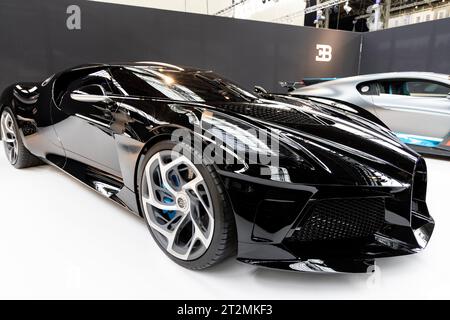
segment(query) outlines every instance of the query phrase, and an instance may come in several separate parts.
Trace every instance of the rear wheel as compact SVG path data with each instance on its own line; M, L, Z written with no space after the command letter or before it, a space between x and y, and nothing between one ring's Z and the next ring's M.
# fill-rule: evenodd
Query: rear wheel
M139 195L144 215L152 235L161 249L175 262L189 269L203 269L216 264L234 252L236 243L234 218L225 196L224 189L213 167L200 161L192 162L194 152L190 158L172 150L175 144L171 142L160 142L150 149L144 159L142 167L139 171Z
M1 136L3 141L6 156L11 165L18 169L35 166L42 164L41 160L30 153L26 148L23 143L20 135L18 129L17 123L12 112L9 108L5 108L1 114L0 123Z

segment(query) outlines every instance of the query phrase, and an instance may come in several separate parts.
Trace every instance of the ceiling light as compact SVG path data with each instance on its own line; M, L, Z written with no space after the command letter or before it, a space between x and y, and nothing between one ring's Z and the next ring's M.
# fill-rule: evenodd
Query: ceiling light
M323 16L323 12L320 8L317 12L316 19L314 20L314 24L318 24L320 22L325 20L326 19L324 15Z
M343 7L346 13L348 14L352 11L352 7L350 6L348 1L347 1L344 6L345 7Z

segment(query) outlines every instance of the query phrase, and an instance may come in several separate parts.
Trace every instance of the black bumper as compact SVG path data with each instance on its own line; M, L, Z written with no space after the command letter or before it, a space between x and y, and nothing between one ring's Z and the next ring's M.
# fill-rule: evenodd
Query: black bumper
M237 181L231 182L232 199L245 199L233 203L238 227L238 261L265 267L298 271L327 272L370 272L376 258L390 257L417 253L427 246L434 228L434 221L428 211L426 203L426 168L424 163L417 166L410 180L399 186L294 186L294 188L280 188L280 186L260 185L246 180L240 187Z
M239 261L263 267L282 269L293 271L312 272L368 273L372 273L376 258L392 257L416 253L425 248L432 234L434 227L434 222L432 218L414 214L412 227L402 229L396 234L389 235L378 233L365 239L322 241L303 243L299 241L291 241L288 237L281 244L265 243L239 243Z

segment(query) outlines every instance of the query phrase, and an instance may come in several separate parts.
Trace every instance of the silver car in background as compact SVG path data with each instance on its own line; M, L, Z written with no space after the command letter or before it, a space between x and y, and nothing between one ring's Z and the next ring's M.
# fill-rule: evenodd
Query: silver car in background
M446 156L450 156L450 75L424 72L396 72L394 73L386 73L365 75L338 79L300 88L293 91L289 94L296 96L305 96L332 100L362 107L382 120L401 140L421 153Z

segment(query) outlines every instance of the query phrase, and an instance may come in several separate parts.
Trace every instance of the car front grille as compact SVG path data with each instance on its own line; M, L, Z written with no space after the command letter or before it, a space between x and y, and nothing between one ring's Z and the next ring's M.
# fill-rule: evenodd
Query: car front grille
M385 204L383 198L359 198L355 199L334 199L317 201L310 206L306 213L306 217L295 230L291 237L291 240L304 241L331 240L340 240L347 239L364 238L372 235L380 229L384 223L385 211Z

